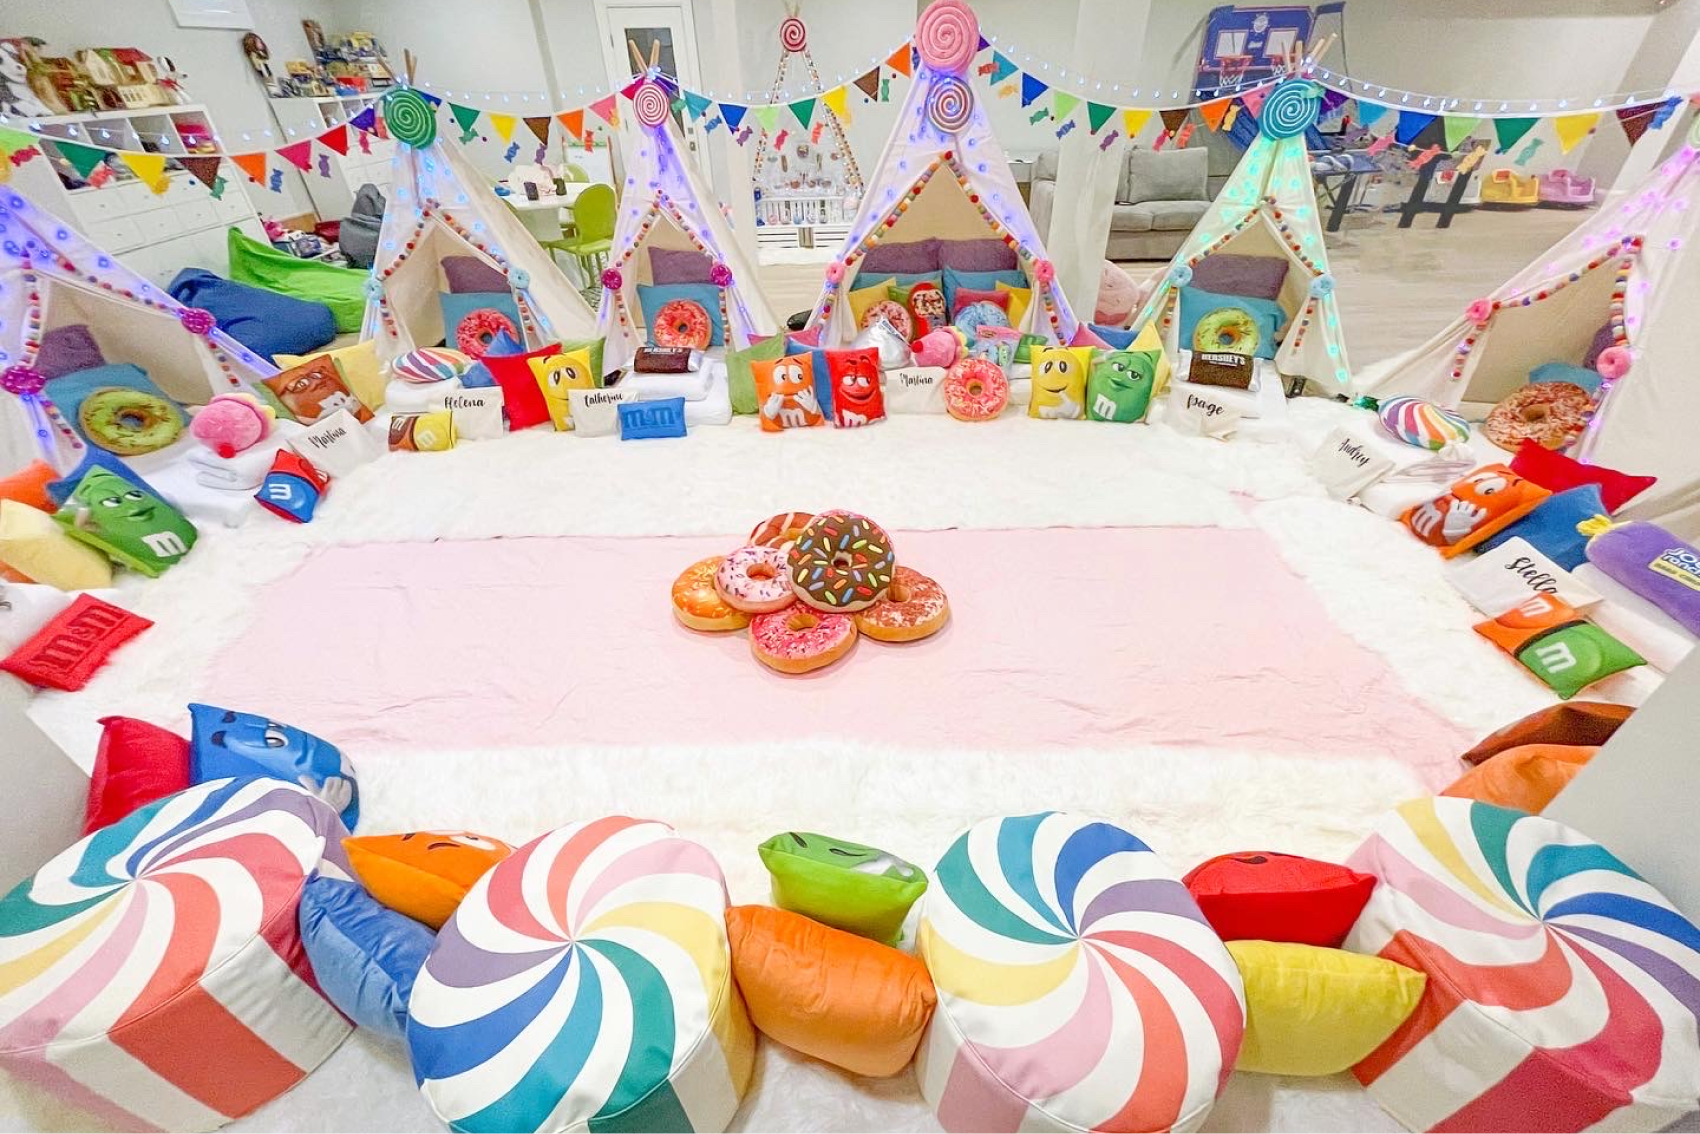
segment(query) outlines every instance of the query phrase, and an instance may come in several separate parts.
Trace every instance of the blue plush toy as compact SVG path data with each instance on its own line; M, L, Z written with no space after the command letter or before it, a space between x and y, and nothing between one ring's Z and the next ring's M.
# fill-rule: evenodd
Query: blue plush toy
M414 982L434 946L435 934L426 926L382 905L358 883L316 875L307 884L300 899L298 921L305 952L320 987L332 1004L358 1024L395 1039L405 1039L409 1000Z
M357 785L352 767L336 746L299 729L258 716L201 704L189 705L192 720L191 769L194 784L216 779L270 777L301 785L338 810L346 828L355 831L359 807Z

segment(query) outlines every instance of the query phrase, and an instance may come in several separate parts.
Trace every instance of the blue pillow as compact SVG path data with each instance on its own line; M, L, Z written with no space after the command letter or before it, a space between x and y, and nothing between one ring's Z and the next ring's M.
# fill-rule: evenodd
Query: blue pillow
M939 270L930 272L894 273L871 273L870 282L880 279L891 279L895 288L908 288L920 283L929 283L944 290L943 275Z
M513 335L504 330L497 333L490 341L486 349L486 356L501 357L526 353L526 347Z
M336 317L328 305L224 279L205 269L185 268L175 276L166 291L184 306L206 309L216 318L218 329L256 354L268 359L278 354L308 355L331 343L337 336Z
M825 349L807 344L787 335L785 356L809 355L812 360L814 391L822 413L830 421L834 416L831 375Z
M1112 348L1119 351L1131 349L1139 331L1126 328L1114 328L1093 323L1088 325L1090 331L1095 334Z
M1529 380L1531 384L1563 382L1573 383L1583 388L1592 396L1597 396L1602 382L1602 377L1598 372L1584 367L1558 362L1549 362L1535 368L1529 373Z
M482 361L475 361L460 376L461 386L466 389L495 387L497 383L494 377Z
M1019 288L1027 288L1031 286L1025 274L1019 270L977 271L963 271L947 268L943 270L943 286L948 310L955 312L957 289L962 288L981 291L994 291L1000 282Z
M48 482L44 489L54 504L62 506L75 490L87 472L98 467L114 473L128 480L144 491L173 503L150 485L118 456L90 445L86 450L86 455L73 471L62 478Z
M1180 331L1178 343L1181 349L1192 350L1196 326L1201 319L1221 308L1236 308L1246 313L1260 331L1255 357L1273 359L1279 347L1279 332L1287 317L1280 304L1272 300L1218 294L1184 286L1180 291Z
M1599 484L1587 484L1551 495L1526 516L1479 544L1479 550L1489 550L1519 536L1565 570L1574 570L1587 561L1585 550L1590 537L1577 532L1577 525L1596 516L1608 515Z
M79 417L82 404L94 391L108 387L119 387L131 389L162 399L176 409L181 424L186 430L188 421L181 405L164 393L140 367L127 363L103 365L66 374L47 382L42 394L55 403L73 429L93 447L99 447L83 432Z
M645 325L649 328L649 346L657 345L654 336L655 316L665 304L674 300L689 300L700 304L708 315L711 327L710 345L724 345L725 331L720 309L720 289L713 284L696 283L692 284L649 285L639 284L637 288L639 304L644 316Z
M358 817L358 790L353 769L335 745L291 726L284 725L254 714L241 713L203 704L189 704L192 721L191 771L194 784L216 779L270 777L301 785L338 810L346 829L354 831Z
M414 983L436 940L430 928L379 903L360 884L315 874L303 888L298 909L298 925L305 953L321 990L335 1007L359 1025L395 1039L405 1039L409 1000Z
M486 325L482 331L476 333L487 349L499 330L510 330L516 340L522 337L520 313L511 291L483 293L439 293L444 327L445 344L448 348L460 350L459 339L460 324L469 317L480 312L490 313L480 317ZM497 318L506 320L507 326L502 328Z

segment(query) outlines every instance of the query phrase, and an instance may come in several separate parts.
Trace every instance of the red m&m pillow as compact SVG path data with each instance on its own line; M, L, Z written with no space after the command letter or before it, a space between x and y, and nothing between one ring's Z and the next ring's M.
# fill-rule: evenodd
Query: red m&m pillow
M1335 864L1288 854L1256 851L1217 856L1198 865L1182 880L1218 935L1225 940L1260 940L1297 943L1330 948L1339 947L1369 898L1376 883L1375 877Z

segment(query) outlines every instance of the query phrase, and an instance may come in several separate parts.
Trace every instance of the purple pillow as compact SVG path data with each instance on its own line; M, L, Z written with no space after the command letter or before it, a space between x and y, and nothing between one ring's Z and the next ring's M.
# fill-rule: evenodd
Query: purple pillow
M691 250L676 250L652 247L648 250L653 284L661 285L703 283L712 283L711 272L713 261L706 254Z
M1000 238L980 238L978 239L940 240L939 254L941 268L972 272L1010 270L1019 268L1016 252Z
M1190 286L1216 294L1273 300L1278 298L1289 268L1286 258L1217 253L1206 257L1193 266Z
M1614 344L1614 338L1610 321L1599 328L1592 340L1582 364L1586 369L1597 369L1596 365L1599 355Z
M506 275L478 257L458 255L442 257L440 261L450 294L506 292L510 290Z
M877 245L867 253L859 267L862 273L894 274L927 273L941 271L940 239L930 238L919 241Z
M49 380L80 371L98 368L107 364L99 346L86 324L73 324L48 330L42 337L35 368Z

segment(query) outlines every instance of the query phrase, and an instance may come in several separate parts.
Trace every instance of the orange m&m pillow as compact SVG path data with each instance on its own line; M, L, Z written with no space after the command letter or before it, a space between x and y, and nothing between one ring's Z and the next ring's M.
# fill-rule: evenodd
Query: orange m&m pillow
M439 930L478 879L514 850L499 840L467 832L424 831L390 835L348 837L342 843L352 868L370 893L383 905Z

